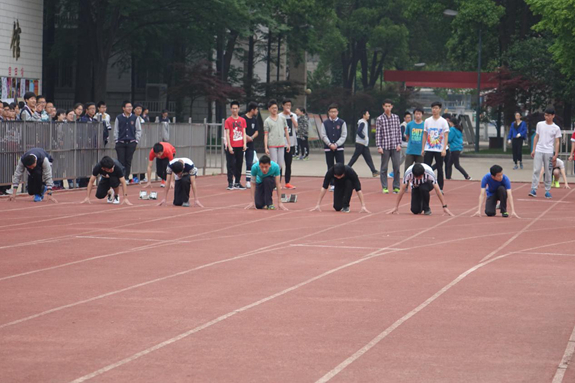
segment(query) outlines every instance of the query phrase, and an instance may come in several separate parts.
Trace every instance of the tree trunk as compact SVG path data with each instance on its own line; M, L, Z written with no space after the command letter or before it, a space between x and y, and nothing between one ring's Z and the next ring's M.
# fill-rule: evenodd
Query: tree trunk
M252 33L248 40L248 49L246 61L247 62L246 67L244 81L244 89L246 96L247 102L252 98L253 77L254 66L255 46L254 37Z
M94 98L95 102L104 101L106 100L107 92L107 75L108 63L109 57L107 56L96 62L94 66Z
M89 11L84 9L85 5L83 0L79 0L78 6L80 10L78 17L77 38L76 80L75 89L75 102L86 102L91 101L94 94L93 92L92 71L94 68L93 56L90 50L90 29L91 23Z
M55 82L57 75L57 66L54 58L50 57L54 44L55 38L55 23L56 1L47 1L44 8L45 16L43 39L43 60L44 64L43 73L43 92L47 99L54 102L56 85Z

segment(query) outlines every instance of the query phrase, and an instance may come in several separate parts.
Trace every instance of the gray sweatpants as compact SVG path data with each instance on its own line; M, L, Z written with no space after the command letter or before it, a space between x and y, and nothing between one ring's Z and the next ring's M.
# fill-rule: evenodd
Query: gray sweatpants
M380 177L382 188L388 188L388 166L389 160L391 157L393 171L394 175L393 180L393 188L400 188L400 166L401 152L394 149L390 150L383 150L381 157Z
M544 183L546 191L550 191L551 187L552 177L552 165L551 160L554 154L546 153L542 153L536 151L533 164L534 169L533 171L532 184L531 188L536 190L538 186L540 177L541 169L544 168Z
M270 147L269 149L270 155L270 159L278 164L280 168L280 170L284 169L285 165L285 147Z

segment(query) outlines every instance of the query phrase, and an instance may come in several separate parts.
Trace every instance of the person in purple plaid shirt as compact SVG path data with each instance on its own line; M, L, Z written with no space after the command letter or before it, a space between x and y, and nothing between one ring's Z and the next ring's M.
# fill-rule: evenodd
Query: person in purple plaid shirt
M384 195L389 193L387 176L389 159L391 158L393 170L393 193L396 194L400 191L400 169L401 150L402 136L399 117L395 114L392 114L393 105L391 100L386 99L383 103L384 112L376 121L376 144L381 157L380 179Z

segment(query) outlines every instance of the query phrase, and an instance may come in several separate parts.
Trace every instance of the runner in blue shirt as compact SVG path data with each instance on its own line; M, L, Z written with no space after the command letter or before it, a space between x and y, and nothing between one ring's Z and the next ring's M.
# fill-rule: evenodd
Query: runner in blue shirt
M507 211L507 201L509 200L511 207L511 217L519 218L515 211L511 188L511 183L508 177L504 175L502 167L498 165L493 165L490 169L490 173L486 174L482 179L478 210L473 216L481 217L481 209L485 198L485 194L487 194L487 200L485 203L485 214L488 216L495 216L497 208L497 204L499 201L501 213L503 217L509 217L509 213Z

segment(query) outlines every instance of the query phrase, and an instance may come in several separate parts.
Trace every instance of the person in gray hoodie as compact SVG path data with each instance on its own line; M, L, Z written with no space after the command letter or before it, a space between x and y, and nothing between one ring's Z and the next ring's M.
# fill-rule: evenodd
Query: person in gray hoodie
M357 122L357 129L356 136L355 151L350 160L348 164L349 167L352 167L360 156L361 155L370 169L373 177L378 177L380 173L376 169L373 162L369 148L369 126L368 122L370 115L368 110L364 110L362 114L362 118Z

